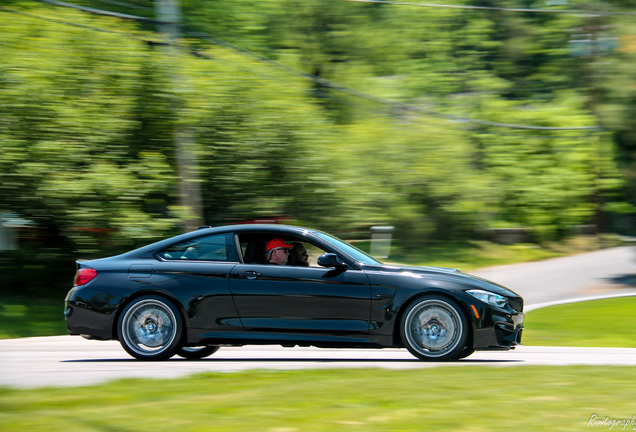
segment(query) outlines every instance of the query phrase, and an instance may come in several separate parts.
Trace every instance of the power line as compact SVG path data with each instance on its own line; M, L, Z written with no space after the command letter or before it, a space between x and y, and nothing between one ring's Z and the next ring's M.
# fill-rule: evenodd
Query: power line
M512 8L494 7L482 6L460 5L441 4L419 3L402 2L386 0L344 0L344 1L364 3L371 3L392 5L405 6L411 6L435 8L463 9L474 10L486 10L508 12L539 13L566 14L589 16L629 15L633 17L636 13L626 12L601 12L577 10L542 9L522 8Z
M327 88L342 92L358 98L367 100L407 112L412 112L445 119L456 122L471 123L486 126L516 129L551 131L584 130L602 130L597 126L567 127L547 127L495 122L439 113L421 108L367 94L309 73L299 71L222 39L203 32L195 32L183 27L183 34L206 41L219 46L223 46L250 57L255 60L296 76L311 80L315 83ZM177 24L131 15L121 14L103 10L75 5L55 0L34 0L36 1L62 7L72 8L84 12L115 17L118 18L160 24ZM88 28L90 27L57 21L62 24L74 25L80 27ZM349 1L360 1L381 2L377 0L345 0ZM198 57L204 57L199 54L195 53ZM109 31L92 28L99 31Z
M283 71L300 77L309 79L322 86L354 96L384 105L391 106L396 109L408 112L415 112L431 116L444 118L451 121L471 123L488 126L520 129L552 131L581 130L599 130L599 126L575 127L546 127L494 122L444 114L374 96L338 84L331 81L309 73L302 72L286 66L253 52L221 39L202 32L197 32L189 31L186 27L183 34L193 37L218 45L224 46L249 56L258 61L269 65Z
M15 10L0 6L0 10L2 11L19 15L34 19L42 20L50 22L94 31L111 34L123 35L129 38L152 46L158 45L162 45L165 43L155 40L147 39L138 37L130 33L113 30L94 27L90 26L47 17L43 17L20 11Z
M133 9L146 10L152 10L152 8L135 4L130 3L116 0L96 0L101 2L115 5L129 8Z
M303 78L309 79L319 85L343 92L359 98L365 99L382 104L396 106L401 104L364 93L354 89L337 84L332 81L322 78L316 75L300 71L287 66L254 52L238 46L226 40L201 32L191 31L186 27L183 32L185 35L209 42L215 45L223 46L245 55L257 61L267 64L284 72ZM406 109L408 107L404 106L400 108Z
M34 0L39 2L62 7L71 8L85 12L101 15L113 17L121 19L131 20L145 22L155 24L176 24L161 21L145 17L120 13L93 8L77 5L56 0Z

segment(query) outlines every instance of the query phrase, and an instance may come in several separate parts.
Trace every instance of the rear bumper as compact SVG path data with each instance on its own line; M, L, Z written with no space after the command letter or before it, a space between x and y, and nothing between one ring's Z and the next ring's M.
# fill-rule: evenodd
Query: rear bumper
M105 340L114 339L114 319L118 304L122 301L121 297L108 294L80 286L76 287L69 291L65 300L65 308L64 313L69 334L74 335L81 335L88 338Z

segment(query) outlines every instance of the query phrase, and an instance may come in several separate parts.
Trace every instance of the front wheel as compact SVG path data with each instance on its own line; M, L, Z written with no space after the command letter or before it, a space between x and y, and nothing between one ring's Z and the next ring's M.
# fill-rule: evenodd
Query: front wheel
M472 346L468 345L470 346L466 346L459 354L456 358L457 359L462 359L467 357L471 355L475 352L475 350Z
M175 354L180 344L183 330L179 313L173 304L167 300L156 296L145 296L135 300L125 307L118 321L117 331L119 340L123 348L132 356L140 360L166 360Z
M176 354L184 358L193 360L200 359L207 357L219 350L220 346L210 345L208 346L186 347L182 347L177 350Z
M415 301L408 308L402 319L400 330L403 343L412 354L422 360L435 360L442 361L459 359L464 352L468 338L469 325L464 313L455 301L441 297L426 297Z

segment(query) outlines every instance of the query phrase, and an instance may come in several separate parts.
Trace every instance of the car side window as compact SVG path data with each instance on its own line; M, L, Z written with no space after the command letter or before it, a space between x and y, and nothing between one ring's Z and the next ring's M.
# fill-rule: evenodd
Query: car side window
M158 253L159 257L166 260L178 260L211 261L238 262L238 256L232 234L219 234L215 235L205 236L186 241L169 247Z
M319 267L317 263L317 261L318 257L326 252L326 251L321 248L310 243L305 242L303 244L305 247L309 256L308 259L310 268L311 267Z
M327 251L307 241L307 239L278 233L244 233L239 235L239 241L244 262L248 264L266 264L266 245L268 241L275 237L280 238L289 244L299 243L305 248L308 255L307 260L309 267L319 267L317 264L317 258ZM290 260L288 265L292 265Z

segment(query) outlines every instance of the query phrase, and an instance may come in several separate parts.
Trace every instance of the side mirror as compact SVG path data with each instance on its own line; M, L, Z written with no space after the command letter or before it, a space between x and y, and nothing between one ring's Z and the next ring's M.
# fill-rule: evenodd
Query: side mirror
M318 257L317 264L324 267L332 267L340 270L344 270L348 268L348 265L337 256L337 254L331 253L326 253Z

